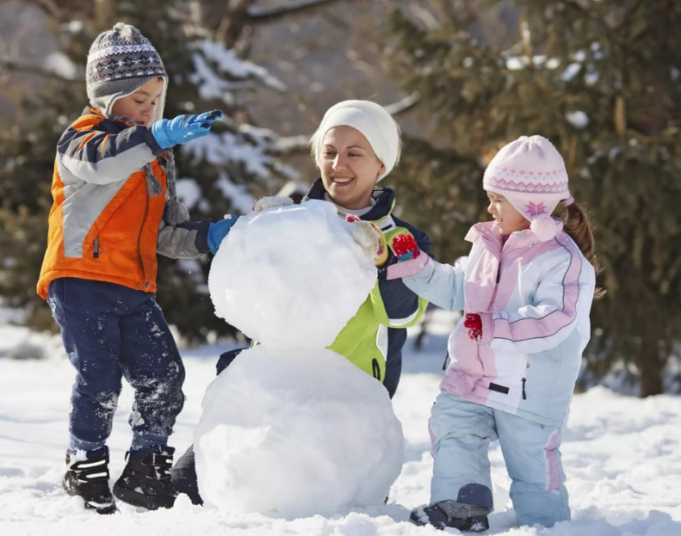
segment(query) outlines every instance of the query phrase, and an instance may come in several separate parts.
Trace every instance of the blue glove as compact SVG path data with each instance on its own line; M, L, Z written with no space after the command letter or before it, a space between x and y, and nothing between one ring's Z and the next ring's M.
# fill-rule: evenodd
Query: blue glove
M217 251L222 241L230 231L232 227L236 222L238 218L235 216L230 216L226 218L210 225L208 232L207 239L208 246L212 254L216 254Z
M162 119L154 123L151 127L151 131L156 141L162 149L166 149L204 136L208 134L213 123L223 117L223 112L218 109L198 115L180 115L171 120Z

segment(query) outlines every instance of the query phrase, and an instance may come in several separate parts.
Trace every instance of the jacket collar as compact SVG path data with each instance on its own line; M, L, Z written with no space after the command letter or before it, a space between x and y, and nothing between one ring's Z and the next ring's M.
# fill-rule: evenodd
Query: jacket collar
M466 235L465 239L472 243L481 243L490 250L497 253L530 247L541 242L530 229L519 231L512 233L505 242L498 230L498 226L495 221L477 223L473 226ZM559 228L562 230L562 221Z
M395 195L393 190L389 188L375 188L372 194L372 196L376 203L369 212L361 216L361 220L376 222L381 227L380 223L384 220L392 223L391 214L395 205ZM327 193L325 189L321 178L317 178L310 188L303 201L310 199L319 200L324 200L324 195Z
M103 112L98 109L91 106L86 106L81 115L92 115L103 118L106 120L125 125L125 128L129 128L135 125L122 117L108 117L103 114Z

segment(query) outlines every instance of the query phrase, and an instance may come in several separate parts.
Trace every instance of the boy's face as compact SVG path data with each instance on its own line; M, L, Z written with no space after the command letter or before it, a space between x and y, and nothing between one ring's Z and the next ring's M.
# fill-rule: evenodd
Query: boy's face
M504 236L508 236L514 232L529 228L530 222L519 212L515 208L504 196L494 192L487 192L489 202L488 211L492 216L497 224L500 233Z
M318 161L324 186L329 195L335 203L347 209L361 209L369 206L373 190L379 175L385 171L385 167L376 156L373 149L364 135L354 128L347 126L338 126L330 129L325 135Z
M149 127L153 121L156 107L160 99L164 86L164 82L162 78L156 78L146 83L133 93L117 100L114 104L112 110L112 115L119 116L123 116L129 118L138 125Z

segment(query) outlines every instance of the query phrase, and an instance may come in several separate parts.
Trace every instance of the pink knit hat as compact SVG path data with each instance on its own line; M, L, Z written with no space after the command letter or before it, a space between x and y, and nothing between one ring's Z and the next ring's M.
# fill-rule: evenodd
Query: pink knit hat
M503 147L490 162L485 172L483 183L484 189L502 195L531 223L530 228L541 242L553 239L561 228L561 223L550 216L559 202L569 205L573 200L568 188L568 176L563 159L552 143L541 135L523 136Z

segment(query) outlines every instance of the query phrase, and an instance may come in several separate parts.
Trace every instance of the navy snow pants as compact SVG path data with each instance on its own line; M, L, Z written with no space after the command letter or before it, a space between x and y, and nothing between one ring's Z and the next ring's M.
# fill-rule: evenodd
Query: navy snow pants
M111 432L113 419L124 376L134 390L134 404L129 420L133 433L131 450L143 451L166 445L176 419L184 404L182 389L185 374L177 346L154 295L111 283L75 278L59 278L50 283L48 301L55 319L60 327L64 345L70 361L77 371L76 380L72 392L69 425L71 449L94 450L104 446Z

